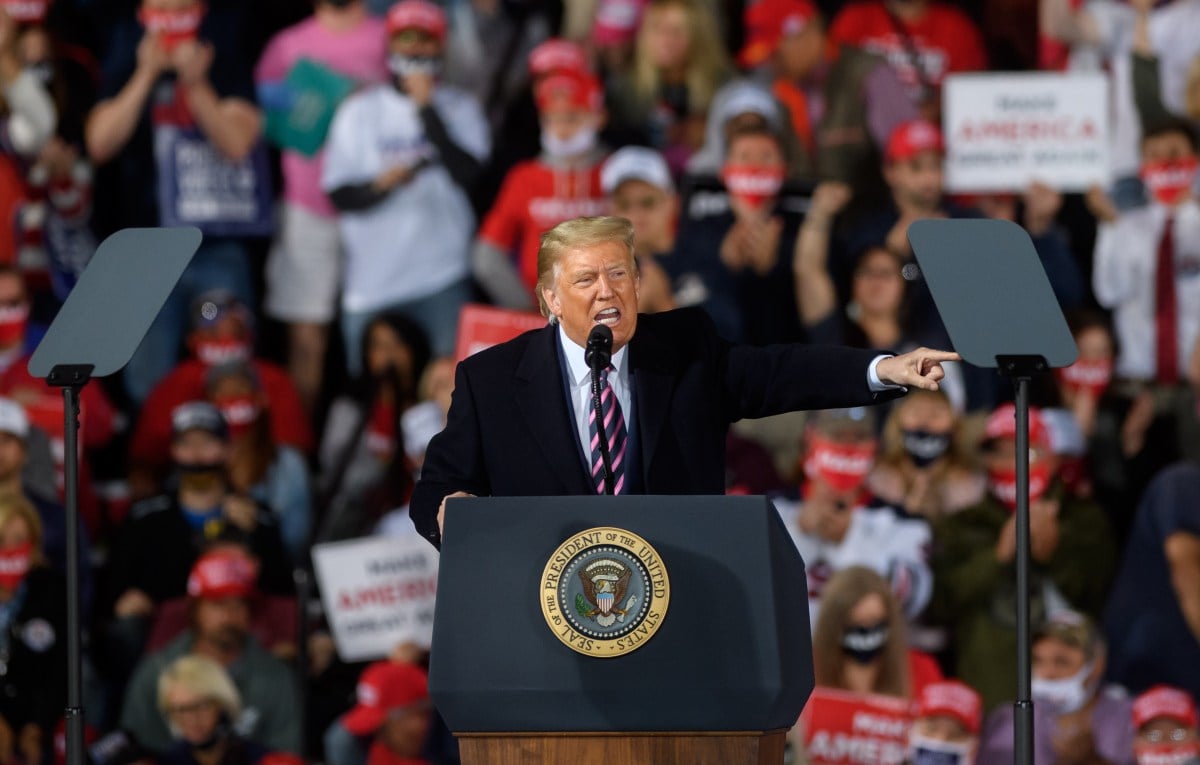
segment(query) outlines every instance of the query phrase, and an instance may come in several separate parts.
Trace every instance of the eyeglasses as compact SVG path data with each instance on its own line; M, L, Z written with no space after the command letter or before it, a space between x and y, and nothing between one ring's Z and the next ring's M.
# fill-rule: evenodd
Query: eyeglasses
M1148 743L1154 744L1170 742L1175 743L1186 741L1191 734L1191 731L1185 728L1177 728L1168 731L1160 730L1151 730L1141 735L1142 740Z

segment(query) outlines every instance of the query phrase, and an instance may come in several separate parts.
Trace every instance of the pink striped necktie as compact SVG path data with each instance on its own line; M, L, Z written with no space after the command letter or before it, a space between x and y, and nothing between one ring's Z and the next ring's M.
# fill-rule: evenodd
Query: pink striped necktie
M611 366L600 372L601 413L604 425L603 434L608 444L614 483L614 494L621 494L624 489L624 467L628 438L625 424L620 405L608 379L609 371L616 371ZM589 426L591 461L591 474L597 494L605 494L604 468L599 439L601 435L597 427L594 405L589 411Z

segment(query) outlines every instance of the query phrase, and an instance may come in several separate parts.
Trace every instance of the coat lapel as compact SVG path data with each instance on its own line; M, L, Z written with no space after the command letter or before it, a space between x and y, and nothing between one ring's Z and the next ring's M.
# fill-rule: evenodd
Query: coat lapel
M543 335L530 342L516 370L516 402L524 421L534 437L547 463L562 485L564 494L586 494L591 492L585 469L579 457L578 435L573 425L575 420L567 400L556 346L558 329L556 325L551 325L542 331Z
M651 332L643 332L640 326L630 343L630 363L633 374L636 399L636 425L641 447L641 464L644 481L643 485L650 489L649 472L660 436L669 414L671 401L676 381L672 363L674 356L672 346L662 342Z

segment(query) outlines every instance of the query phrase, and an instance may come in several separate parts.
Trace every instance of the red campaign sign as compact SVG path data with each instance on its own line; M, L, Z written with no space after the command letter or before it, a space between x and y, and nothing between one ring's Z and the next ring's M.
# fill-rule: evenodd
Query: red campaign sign
M546 327L547 320L539 314L472 304L464 307L460 313L456 349L456 360L460 361L471 355L494 345L508 341L527 331Z
M817 688L813 692L801 716L809 765L899 765L904 761L909 730L912 720L911 703L907 700L885 696L853 693L829 688Z

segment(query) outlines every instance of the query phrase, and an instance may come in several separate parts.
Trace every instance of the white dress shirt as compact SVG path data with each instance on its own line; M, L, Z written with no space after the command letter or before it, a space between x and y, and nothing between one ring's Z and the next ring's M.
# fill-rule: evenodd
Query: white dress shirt
M1093 279L1094 292L1100 304L1113 310L1120 352L1115 369L1117 375L1128 379L1151 380L1156 377L1156 277L1158 250L1168 211L1164 205L1154 203L1145 207L1123 212L1115 222L1100 224L1095 247ZM1185 374L1200 331L1200 203L1192 199L1174 208L1174 243L1179 373Z

